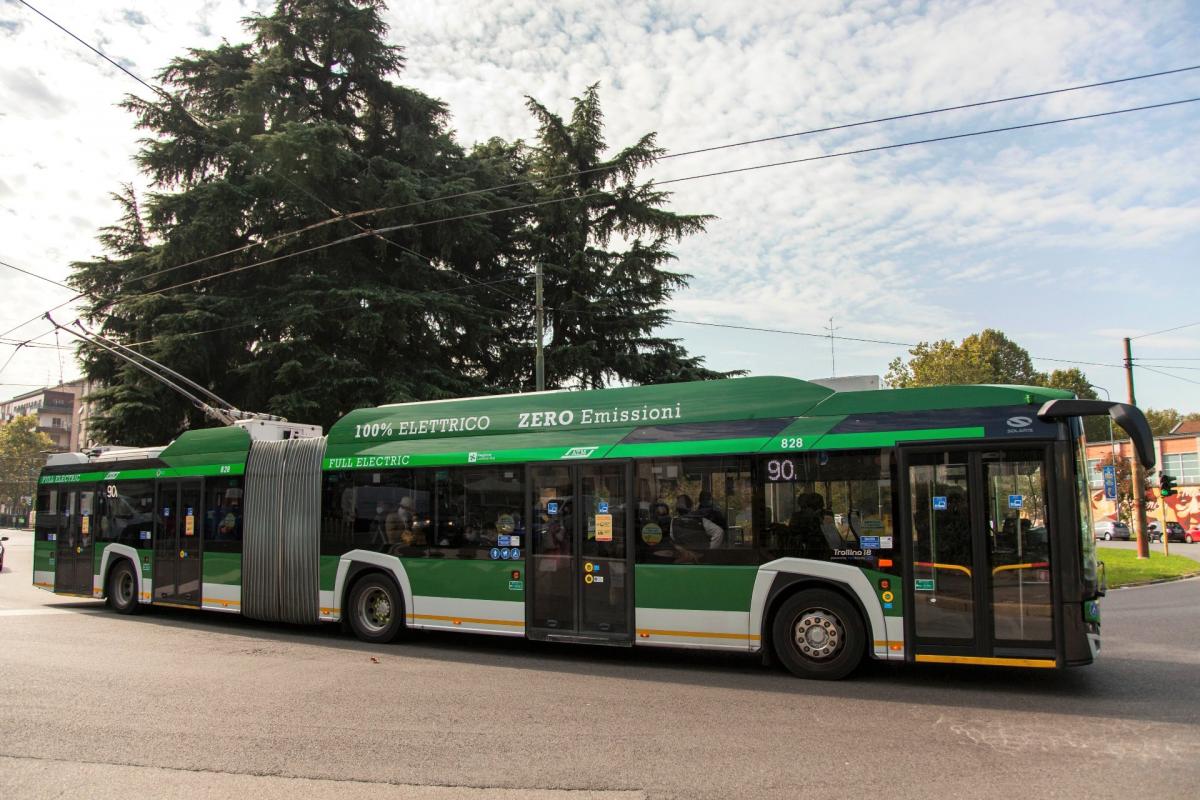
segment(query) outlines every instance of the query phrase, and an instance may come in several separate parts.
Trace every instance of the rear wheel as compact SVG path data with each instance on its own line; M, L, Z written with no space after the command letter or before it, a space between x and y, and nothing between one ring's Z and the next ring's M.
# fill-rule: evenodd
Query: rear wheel
M1185 536L1184 541L1189 544L1193 543L1193 537L1189 534Z
M404 628L404 613L403 600L393 581L381 575L368 575L356 583L352 591L349 606L349 622L356 636L363 641L378 643L392 642L398 637Z
M865 647L865 630L857 609L841 595L828 590L813 589L802 591L785 600L775 616L772 628L773 646L779 659L796 677L835 680L850 674L860 663Z
M114 566L109 575L107 595L107 600L109 607L121 614L132 614L138 609L138 598L136 574L131 564L123 559Z
M1108 532L1106 532L1103 537L1105 541L1110 541L1112 538L1112 534Z

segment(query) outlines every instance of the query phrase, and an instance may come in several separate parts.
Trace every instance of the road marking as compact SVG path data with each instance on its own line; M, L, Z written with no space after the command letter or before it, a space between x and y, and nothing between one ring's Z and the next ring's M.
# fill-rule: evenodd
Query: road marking
M50 608L21 608L17 609L0 609L0 616L24 616L43 615L64 614L91 613L98 613L103 611L103 609L86 609L72 608L68 609Z

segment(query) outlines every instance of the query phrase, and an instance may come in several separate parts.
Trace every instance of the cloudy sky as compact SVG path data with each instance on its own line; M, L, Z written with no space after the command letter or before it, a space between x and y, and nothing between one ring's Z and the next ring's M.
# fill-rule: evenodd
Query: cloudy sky
M695 277L673 306L678 319L815 332L832 322L840 336L914 343L999 327L1029 350L1041 370L1081 363L1091 380L1122 397L1121 339L1200 321L1200 103L1190 105L673 184L675 210L717 214L707 233L680 244L678 267ZM587 84L600 81L610 145L619 146L650 130L672 152L1200 64L1200 4L1193 2L1014 2L669 2L462 0L447 4L405 0L389 4L390 40L405 47L409 66L399 80L447 101L463 145L492 136L529 137L535 128L522 103L527 94L562 112ZM132 162L138 135L117 103L125 93L145 90L15 1L0 0L0 259L56 280L66 277L69 261L96 254L95 232L118 215L108 193L138 176ZM666 160L652 172L660 180L938 136L1200 97L1200 70L1179 75ZM35 0L33 4L147 79L183 49L244 39L239 19L271 3L229 0L95 3ZM832 373L829 339L676 324L669 329L716 368L809 377ZM1139 403L1200 412L1200 324L1134 341L1136 354L1161 371L1137 373ZM6 330L70 296L65 290L0 267L0 325ZM69 355L25 348L0 374L0 395L79 374ZM836 374L882 374L901 346L836 340ZM46 329L40 322L7 334L21 341ZM0 344L0 364L13 349Z

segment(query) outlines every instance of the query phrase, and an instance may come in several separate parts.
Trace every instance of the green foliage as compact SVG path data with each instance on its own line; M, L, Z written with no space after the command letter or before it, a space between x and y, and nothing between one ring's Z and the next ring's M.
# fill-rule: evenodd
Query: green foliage
M885 379L888 385L899 388L959 384L1008 384L1033 385L1045 380L1046 376L1034 370L1029 353L996 329L986 329L980 333L967 336L959 345L950 340L940 340L932 343L922 342L910 350L910 357L907 362L898 357L891 362Z
M56 448L49 436L37 430L38 421L36 413L17 417L0 426L0 503L8 513L27 513L31 506L23 501L25 497L31 497L35 493L37 476L45 461L45 453Z
M1150 408L1143 410L1154 436L1163 436L1169 434L1180 422L1200 419L1200 414L1196 413L1185 415L1173 408L1159 409Z
M1136 550L1107 547L1097 547L1097 556L1104 562L1108 586L1112 588L1168 579L1179 579L1200 574L1200 563L1188 556L1174 555L1165 556L1158 552L1152 550L1148 559L1138 559Z
M384 42L383 0L280 0L271 14L245 19L250 42L193 50L171 62L159 77L175 98L124 102L147 133L136 161L156 191L140 200L128 186L117 197L123 216L99 236L106 255L76 264L71 283L90 297L84 314L104 335L130 344L241 407L326 426L353 407L525 389L533 384L533 262L548 263L547 304L565 310L551 312L551 383L648 382L712 375L673 341L652 336L666 314L660 307L686 278L657 268L671 257L666 242L702 228L704 217L676 216L660 208L667 195L633 182L635 173L659 155L651 134L605 161L600 110L594 87L580 100L569 125L530 101L543 127L535 145L490 140L466 154L453 139L443 103L393 81L405 64L401 49ZM100 383L93 423L102 440L127 444L164 442L186 427L212 424L178 395L100 349L84 346L80 354L86 376ZM590 175L529 186L523 180L593 166ZM259 267L254 264L347 237L354 240ZM372 210L369 214L289 235L337 215ZM613 235L633 240L624 253L600 249ZM528 203L568 196L572 201L530 210Z
M1035 370L1029 353L999 330L987 329L979 333L967 336L959 345L948 339L930 343L922 342L910 350L908 362L898 357L891 362L885 379L888 385L896 387L927 386L961 384L1012 384L1041 386L1069 391L1081 398L1096 399L1098 395L1083 371L1077 368L1057 369L1047 374ZM1108 441L1110 427L1105 417L1087 417L1083 423L1088 441ZM1120 435L1120 428L1113 430Z
M549 340L546 346L546 388L566 386L601 387L612 381L644 383L724 377L703 367L701 358L689 357L677 341L652 335L668 318L664 304L690 277L664 268L675 258L668 246L684 236L702 232L711 216L675 214L664 209L670 193L656 189L652 182L638 182L636 176L664 153L650 132L607 157L598 87L595 83L573 100L572 114L567 121L531 97L526 102L538 125L538 138L526 149L526 175L536 181L538 206L532 210L526 254L530 264L543 264Z

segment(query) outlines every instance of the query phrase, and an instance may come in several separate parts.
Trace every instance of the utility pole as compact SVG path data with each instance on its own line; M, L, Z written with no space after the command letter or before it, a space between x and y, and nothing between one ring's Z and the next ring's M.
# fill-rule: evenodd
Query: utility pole
M835 343L834 338L834 331L838 329L833 326L833 317L830 317L828 328L830 340L831 356L831 377L836 377Z
M1135 530L1137 538L1137 559L1149 559L1145 494L1145 478L1143 468L1135 453L1131 459L1131 487L1135 505ZM1129 405L1136 405L1130 337L1124 337L1125 364L1128 399Z
M544 391L545 387L543 340L544 314L543 303L543 266L539 261L536 265L536 344L535 371L535 383L537 391Z

